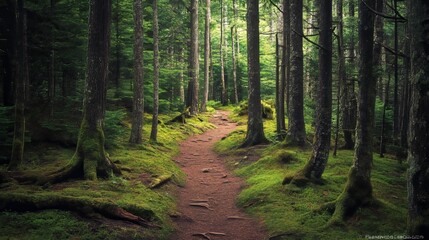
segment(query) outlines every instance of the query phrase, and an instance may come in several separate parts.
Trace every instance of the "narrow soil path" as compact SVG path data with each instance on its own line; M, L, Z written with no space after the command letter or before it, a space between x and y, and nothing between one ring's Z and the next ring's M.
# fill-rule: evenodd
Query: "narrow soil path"
M172 235L172 240L210 239L214 240L218 239L227 240L261 240L265 239L265 233L260 223L246 215L235 205L235 200L240 190L244 186L244 182L227 170L219 156L212 149L214 144L236 128L236 124L228 121L227 117L230 112L222 111L217 111L210 120L217 128L206 132L200 135L192 136L180 144L180 149L181 153L175 160L181 165L182 169L187 175L187 182L185 186L179 189L179 212L182 214L176 220L177 228L176 233Z

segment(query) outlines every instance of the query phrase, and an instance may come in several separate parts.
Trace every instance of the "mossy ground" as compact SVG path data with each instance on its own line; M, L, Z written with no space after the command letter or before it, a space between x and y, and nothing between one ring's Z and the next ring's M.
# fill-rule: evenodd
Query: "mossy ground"
M233 119L244 124L225 139L217 143L215 150L224 155L228 165L235 170L235 173L244 178L248 185L240 194L237 200L238 205L244 208L247 212L263 221L269 232L270 236L278 236L271 239L363 239L367 236L381 235L385 236L402 235L406 233L406 164L401 165L399 161L388 157L380 158L374 154L374 165L372 175L372 181L375 198L381 202L380 206L360 209L355 216L346 221L344 225L326 226L332 214L319 209L324 204L336 200L344 188L353 159L353 151L345 150L339 150L336 157L330 156L324 175L325 184L321 185L310 184L305 188L299 188L293 185L282 186L282 181L286 175L291 175L302 168L311 155L311 148L302 149L285 147L281 142L266 146L255 147L250 149L237 149L245 135L245 119L235 116ZM275 139L275 120L266 120L264 124L266 136L271 139Z
M156 224L162 226L161 229L145 229L134 224L101 218L95 221L82 217L70 212L55 210L19 213L11 212L0 212L0 239L167 239L173 229L170 215L176 215L174 191L174 186L184 184L184 174L172 159L179 152L178 143L189 135L199 133L214 126L208 122L208 115L200 115L196 118L187 119L187 124L165 124L176 114L160 115L160 123L158 131L158 143L148 141L150 130L151 115L146 115L143 133L145 138L143 145L132 145L128 143L130 123L126 116L119 122L117 127L121 129L120 134L116 134L114 139L108 139L110 135L106 134L106 138L109 143L106 150L110 158L122 171L123 175L104 180L92 181L87 181L76 179L58 184L42 186L6 184L2 186L1 193L22 193L34 196L40 196L48 194L60 195L111 202L127 209L138 208L149 209L154 212L154 220ZM66 164L73 156L74 148L64 148L53 144L43 143L35 145L28 144L25 163L21 170L32 170L41 173L56 169ZM163 175L172 175L172 181L154 190L148 188L147 184L151 179ZM4 170L6 166L1 166L0 170Z

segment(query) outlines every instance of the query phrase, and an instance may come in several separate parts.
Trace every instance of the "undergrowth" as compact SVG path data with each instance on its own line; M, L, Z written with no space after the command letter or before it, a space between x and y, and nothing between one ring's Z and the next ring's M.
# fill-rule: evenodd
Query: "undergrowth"
M158 143L149 142L151 115L145 115L143 134L145 139L142 145L132 145L128 143L130 128L130 122L125 113L121 111L108 119L109 126L106 136L108 142L107 151L110 157L122 171L123 176L97 181L88 181L76 179L58 184L43 186L6 184L1 187L2 193L17 193L26 194L37 197L49 194L88 199L99 201L112 202L127 209L135 207L153 211L156 224L162 226L161 229L146 229L130 223L101 218L96 221L88 219L70 212L55 210L49 210L37 212L0 212L0 239L163 239L167 239L174 229L169 215L176 215L176 200L172 193L176 185L184 185L185 175L172 159L179 151L178 142L192 134L197 134L213 127L208 121L208 115L201 114L196 118L187 119L187 124L169 123L167 122L179 113L159 116ZM26 151L26 160L22 169L46 172L56 169L66 164L71 158L74 152L74 147L66 148L46 142L45 143L29 144ZM146 186L152 179L162 175L172 175L171 181L156 189L150 189Z
M393 158L380 158L374 154L374 165L372 173L372 181L374 192L374 197L381 202L381 206L360 209L356 215L346 221L344 225L327 227L327 223L331 216L328 212L319 210L322 205L335 200L342 191L346 182L348 172L353 160L353 151L347 150L339 150L336 158L330 155L324 176L325 185L310 185L305 188L300 188L289 185L283 186L282 181L285 176L294 173L302 167L310 157L311 148L304 149L285 147L280 141L270 145L253 147L248 149L241 149L237 148L244 139L245 135L245 119L233 115L233 119L244 124L226 138L216 144L215 149L218 153L223 154L228 166L234 169L235 173L246 180L247 186L238 196L237 204L250 214L261 220L265 225L272 239L364 239L370 236L402 236L406 231L406 167ZM265 120L264 124L265 132L271 140L274 136L275 120Z

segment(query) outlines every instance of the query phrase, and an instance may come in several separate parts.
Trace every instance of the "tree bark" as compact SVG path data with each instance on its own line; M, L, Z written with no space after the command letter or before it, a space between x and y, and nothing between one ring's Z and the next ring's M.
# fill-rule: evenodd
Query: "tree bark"
M260 82L259 37L259 0L247 0L247 39L248 43L247 47L248 57L248 68L249 84L248 89L249 93L248 115L246 138L241 147L248 147L269 141L265 138L262 118L262 108L260 92Z
M345 115L344 113L346 110L347 101L348 101L346 97L348 96L347 91L347 81L345 65L344 42L344 34L343 11L343 0L338 0L337 5L337 21L338 19L337 30L338 56L338 74L337 97L337 112L335 132L335 143L333 153L334 158L337 152L338 146L340 126L340 122L343 123L347 119L339 119Z
M290 0L291 30L291 37L290 76L291 81L290 84L290 96L289 119L289 127L286 140L289 144L300 146L304 146L306 142L306 136L304 119L303 86L303 44L302 40L303 32L303 27L302 23L303 15L303 4L301 0Z
M319 68L318 89L316 105L316 130L313 145L312 155L303 169L297 172L295 176L291 179L291 183L298 185L304 185L310 179L320 180L325 169L329 155L331 132L332 98L332 35L331 31L332 21L332 0L318 0L316 4L318 8L319 37L319 62L318 66ZM283 183L287 183L287 179Z
M119 25L120 21L120 10L121 12L119 1L120 0L116 0L115 25L115 74L114 78L115 90L115 97L119 97L121 93L120 79L121 67L121 54L120 33L120 29Z
M142 131L143 121L144 107L143 84L143 27L142 20L143 22L142 11L142 0L134 0L134 77L133 86L134 84L133 93L133 103L132 122L131 133L129 141L131 143L138 144L142 143Z
M210 42L211 35L210 31L211 13L211 0L206 0L206 8L205 25L204 46L204 91L203 98L201 104L201 112L206 112L207 110L207 103L209 96L209 91L210 63L210 51L211 47Z
M340 90L341 94L342 92L341 104L343 108L341 116L345 145L342 147L345 149L353 149L354 145L353 135L356 125L356 100L354 87L356 78L353 76L353 72L352 70L350 75L349 75L347 80ZM355 38L354 31L355 33L354 23L351 23L351 31L352 33L350 37L349 48L349 55L348 57L349 61L349 65L353 70L355 67ZM349 15L351 18L355 18L355 5L353 1L349 1Z
M238 11L237 7L236 0L233 0L233 3L234 25L231 29L232 51L233 74L234 95L234 103L237 104L239 103L238 84L237 74L238 68L237 70L238 60L238 30L237 32L238 26L237 27L238 21Z
M8 166L8 170L15 170L19 168L23 160L24 156L25 135L26 123L26 114L25 112L27 92L28 89L26 85L28 76L28 68L27 45L26 13L24 7L24 0L18 0L14 7L16 27L16 38L17 40L15 54L16 52L15 68L14 66L15 72L15 112L14 135L12 145L12 152L10 161Z
M187 107L190 107L190 115L196 115L198 112L198 104L199 74L199 62L198 39L198 0L191 0L191 40L190 63L190 75L191 73L190 81L188 85L188 95L189 103Z
M281 81L284 85L283 90L284 92L286 105L284 110L289 117L290 90L289 92L290 86L290 39L291 35L290 24L290 0L283 0L283 41L282 60ZM286 130L286 123L285 128Z
M222 105L226 105L228 104L228 100L226 87L225 74L224 52L225 39L224 36L224 27L225 29L224 22L224 5L223 0L220 0L221 14L220 34L220 57L221 77L221 101Z
M426 1L414 1L408 0L409 13L409 24L411 35L411 98L410 125L408 139L408 160L409 164L407 185L408 187L408 205L409 209L408 218L408 233L411 235L421 235L425 238L429 238L429 214L428 210L429 206L429 113L429 44L428 36L429 26L429 3Z
M375 104L376 88L376 80L373 73L373 44L374 22L374 15L365 4L374 9L375 1L369 1L365 3L360 1L359 8L359 49L360 53L359 72L359 86L358 113L356 133L356 140L354 161L348 176L348 180L344 189L337 200L334 213L330 222L342 221L344 219L349 217L355 213L358 208L365 206L371 203L373 199L372 194L371 173L373 154L373 137Z
M384 20L382 16L376 15L375 18L375 37L374 42L375 40L374 47L374 64L375 76L377 80L377 93L381 100L383 97L383 88L384 82L383 84L382 52L382 45L384 42L384 33L383 29L384 25ZM384 12L384 0L376 0L376 11L382 13Z
M159 36L158 31L159 33L158 18L158 0L153 0L153 58L154 56L153 63L153 68L154 73L153 80L153 107L152 126L151 130L150 139L155 142L157 141L158 123L159 101L159 67L160 69L159 62Z
M285 126L284 99L284 74L282 79L280 76L280 70L284 70L284 66L280 66L280 51L279 38L277 33L276 35L276 89L276 127L277 137L279 140L283 140L286 130Z

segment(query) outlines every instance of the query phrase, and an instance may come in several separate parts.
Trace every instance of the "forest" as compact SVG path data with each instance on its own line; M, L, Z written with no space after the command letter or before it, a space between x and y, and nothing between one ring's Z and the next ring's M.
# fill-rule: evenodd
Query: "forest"
M317 239L429 239L429 0L195 0L0 0L0 239L162 239L179 240L202 239L246 240Z

